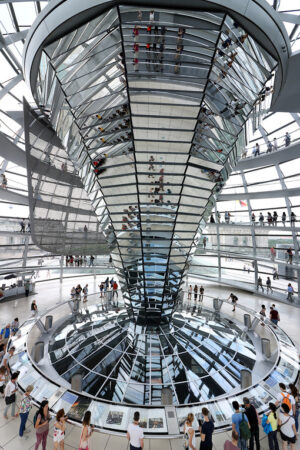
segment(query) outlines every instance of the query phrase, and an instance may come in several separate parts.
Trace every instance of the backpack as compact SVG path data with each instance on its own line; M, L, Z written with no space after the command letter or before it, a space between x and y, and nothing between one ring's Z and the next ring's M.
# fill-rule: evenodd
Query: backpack
M239 422L240 438L246 440L250 439L251 435L250 429L249 428L248 423L245 419L244 417L244 413L242 413L242 419L240 423Z
M290 394L286 393L286 395L283 393L280 394L283 396L283 400L282 400L281 404L286 404L289 408L291 411L292 405L290 399L289 400Z

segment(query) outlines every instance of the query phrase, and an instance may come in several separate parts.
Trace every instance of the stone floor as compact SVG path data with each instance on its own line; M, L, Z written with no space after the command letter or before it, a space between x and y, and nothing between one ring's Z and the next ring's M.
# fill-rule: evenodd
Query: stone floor
M36 284L36 295L0 304L0 327L11 321L14 317L18 316L21 323L29 316L32 298L36 299L40 313L44 312L49 308L68 299L71 287L79 282L76 277L75 281L71 279L66 280L61 284L55 280ZM31 411L27 428L29 432L27 439L19 440L18 435L19 419L4 419L3 414L4 402L1 398L0 403L0 449L9 450L25 450L34 449L35 435L32 422L34 411ZM294 341L300 349L300 339L299 328L300 310L294 308L290 305L277 303L277 307L280 313L281 319L280 325ZM125 437L96 432L91 438L91 450L121 450L129 448ZM177 450L182 449L182 439L145 439L145 450ZM274 300L263 298L256 294L252 294L234 289L239 298L239 303L250 307L256 310L260 309L261 304L265 304L268 310ZM65 449L78 449L80 430L77 426L68 425L65 440ZM206 295L217 296L227 299L232 289L226 286L221 286L203 281ZM214 434L214 450L222 450L226 439L230 437L230 432L224 432ZM97 292L99 283L104 277L84 277L81 284L89 283L89 293ZM265 433L261 429L261 450L269 449ZM50 431L48 440L47 449L53 449L52 431ZM295 447L300 450L300 442ZM199 448L199 439L197 439L197 448ZM188 282L193 283L192 277Z

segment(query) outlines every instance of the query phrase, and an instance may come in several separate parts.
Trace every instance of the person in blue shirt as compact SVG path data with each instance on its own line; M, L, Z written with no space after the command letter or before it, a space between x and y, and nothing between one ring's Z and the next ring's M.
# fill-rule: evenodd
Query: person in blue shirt
M243 419L249 424L247 416L246 417L245 411L241 410L240 411L240 406L238 402L233 400L232 405L232 406L235 412L232 416L232 430L237 432L239 436L238 447L242 450L246 450L247 448L247 442L246 440L241 438L240 435L240 430L239 426Z
M11 330L10 324L9 324L5 326L6 327L2 329L0 335L0 340L4 342L4 344L5 342L6 344L9 339Z

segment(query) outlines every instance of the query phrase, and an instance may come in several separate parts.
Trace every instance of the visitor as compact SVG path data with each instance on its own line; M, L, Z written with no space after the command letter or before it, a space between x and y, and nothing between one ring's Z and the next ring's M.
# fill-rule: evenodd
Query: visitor
M249 424L248 419L244 411L240 411L240 406L238 402L233 400L232 405L232 406L235 412L232 416L232 430L237 432L239 437L238 446L241 450L246 450L247 448L247 441L250 436L250 428ZM248 429L248 434L245 428L245 422L247 423Z
M3 366L8 370L6 371L10 372L9 364L9 360L11 359L14 354L15 350L15 348L13 345L4 355L1 362L1 367Z
M290 414L290 410L287 404L282 404L279 414L278 420L278 424L280 428L280 433L282 441L283 446L283 450L287 450L289 443L292 450L296 450L295 444L297 440L297 434L295 426L295 422L294 418Z
M269 276L268 275L266 282L266 290L268 295L269 291L271 293L273 293L273 290L271 284L271 280Z
M94 262L95 258L93 255L91 255L89 261L89 267L94 266Z
M1 363L4 355L5 355L6 351L6 345L5 343L1 343L0 346L0 365L1 367Z
M204 251L206 248L207 238L205 237L203 237L203 245Z
M238 444L239 436L237 432L236 431L232 431L232 439L231 441L227 440L225 441L224 446L224 450L239 450Z
M268 140L267 143L267 149L266 153L271 153L273 149L273 146L270 140Z
M88 298L87 299L88 295L88 284L86 284L82 290L83 294L83 302L87 302Z
M258 143L256 143L255 146L255 150L254 155L255 157L259 155L260 155L260 147Z
M252 212L251 217L251 218L252 225L255 225L256 217L254 213L255 212Z
M71 289L71 293L70 291L71 298L75 298L76 294L76 289L74 285Z
M20 222L20 231L21 233L25 233L25 219L22 219Z
M194 414L193 413L189 413L187 417L186 421L184 425L184 431L183 429L184 434L185 448L189 450L196 450L196 444L195 431L193 427L194 418Z
M201 285L199 289L199 301L202 302L204 297L204 291L205 291L203 286Z
M261 317L261 325L264 326L264 321L266 317L266 307L263 303L263 305L261 305L261 309L259 313Z
M36 316L38 312L37 303L36 305L36 300L33 300L31 304L31 314L32 316Z
M192 289L192 285L190 285L188 289L188 300L191 300L193 288Z
M101 282L99 286L100 294L100 298L103 298L103 294L104 288L105 287L103 282Z
M109 288L109 277L107 277L104 283L105 288L104 289L105 294L106 292Z
M61 409L57 412L56 417L56 422L54 423L53 436L54 450L59 450L57 449L63 450L64 448L64 442L66 426L67 417L65 414L64 409Z
M11 415L12 417L16 417L19 415L15 413L16 399L16 393L18 390L17 384L17 380L20 372L16 372L11 375L11 379L7 384L4 391L5 406L3 415L5 419L8 419L8 411L11 406Z
M277 226L278 216L277 212L275 210L273 213L273 226Z
M130 450L139 450L143 449L144 445L144 434L142 428L139 426L140 414L137 410L134 414L133 419L133 423L129 424L127 431L127 438L130 444Z
M215 223L215 218L214 220L213 214L211 214L210 219L210 223Z
M267 423L271 425L272 430L268 432L268 436L269 450L279 450L279 447L277 439L278 419L276 411L277 409L276 405L273 403L269 403L270 412L267 415Z
M257 289L258 291L260 287L263 293L264 291L264 290L262 282L262 278L259 276L257 280Z
M198 287L196 284L194 287L194 300L196 303L197 299L198 291Z
M10 324L8 324L3 328L2 329L0 333L0 339L1 343L3 343L7 344L8 341L10 337L11 333L11 328Z
M271 256L271 260L274 261L276 256L276 251L274 247L272 246L270 249Z
M290 220L291 226L291 227L295 227L296 217L295 213L293 212L291 212Z
M284 211L282 214L282 223L285 228L286 217L286 213Z
M243 397L243 401L245 409L245 413L248 419L248 422L250 426L250 431L251 435L249 443L249 450L253 450L254 448L254 441L255 439L256 449L260 450L259 431L259 426L261 422L261 420L254 405L251 404L249 399L247 397Z
M232 300L231 301L233 305L233 309L232 312L234 312L236 307L236 304L238 300L238 298L235 294L231 293L229 296L228 300Z
M291 302L292 303L293 301L294 289L292 285L290 284L292 283L288 283L287 292L288 296L287 294L287 300Z
M267 222L270 227L272 224L273 219L271 214L269 211L267 214Z
M19 329L19 319L16 317L11 324L11 332L12 336L15 336L17 333Z
M293 260L293 252L291 247L289 247L289 250L288 248L286 252L287 256L287 264L292 264Z
M295 417L296 413L296 408L295 399L292 394L288 393L287 389L285 384L281 382L279 385L280 391L276 398L276 400L275 404L278 408L279 405L281 409L284 404L288 405L290 415Z
M279 280L279 276L278 272L276 268L273 268L273 280L277 280L275 279Z
M294 397L295 403L295 415L294 415L296 430L298 434L299 424L299 415L300 403L300 399L299 392L297 388L294 384L289 384L289 388L292 396Z
M30 284L29 280L25 280L24 284L25 292L25 296L28 297L30 292Z
M277 325L280 320L280 317L278 311L274 308L276 307L272 306L270 308L270 321L276 325Z
M231 216L229 212L227 211L225 211L225 223L228 224L230 223L230 216Z
M113 292L113 296L114 298L115 294L118 299L118 285L116 281L114 281L112 286Z
M82 423L82 429L80 438L79 449L85 450L90 448L89 442L92 434L94 430L94 426L90 425L91 417L91 411L87 410L84 415L84 417Z
M48 401L44 399L41 403L40 407L36 413L34 417L34 422L33 420L35 431L36 429L36 439L35 450L39 448L40 443L42 443L42 450L46 450L47 438L49 431L49 423L51 419L49 412L49 408Z
M289 132L286 132L284 139L285 143L285 147L288 147L289 146L291 142L291 138Z
M261 226L264 226L264 217L262 213L263 212L260 212L259 217L259 222Z
M1 187L5 189L7 189L7 179L4 173L2 175L2 180Z
M212 438L213 433L214 429L214 425L212 421L209 416L209 412L207 408L203 407L202 409L203 421L199 421L200 440L200 450L212 450L213 447Z
M4 394L5 384L7 382L7 378L8 372L6 367L5 366L1 366L0 369L0 393L2 398L4 398Z
M274 151L277 151L278 150L278 146L277 139L275 136L273 140L273 145Z
M31 397L31 393L34 389L33 385L28 385L26 389L22 399L20 403L19 410L19 414L21 422L20 423L19 433L19 437L22 438L25 431L26 424L29 414L31 407L31 402L32 398Z

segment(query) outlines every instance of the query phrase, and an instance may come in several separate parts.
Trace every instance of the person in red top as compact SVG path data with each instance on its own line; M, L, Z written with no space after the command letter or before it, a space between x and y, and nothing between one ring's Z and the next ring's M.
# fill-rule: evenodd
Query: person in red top
M113 298L116 294L117 299L118 297L118 285L116 281L114 281L113 286Z
M271 306L270 309L270 318L271 322L275 324L276 326L280 320L280 317L278 312L275 308L275 306Z

